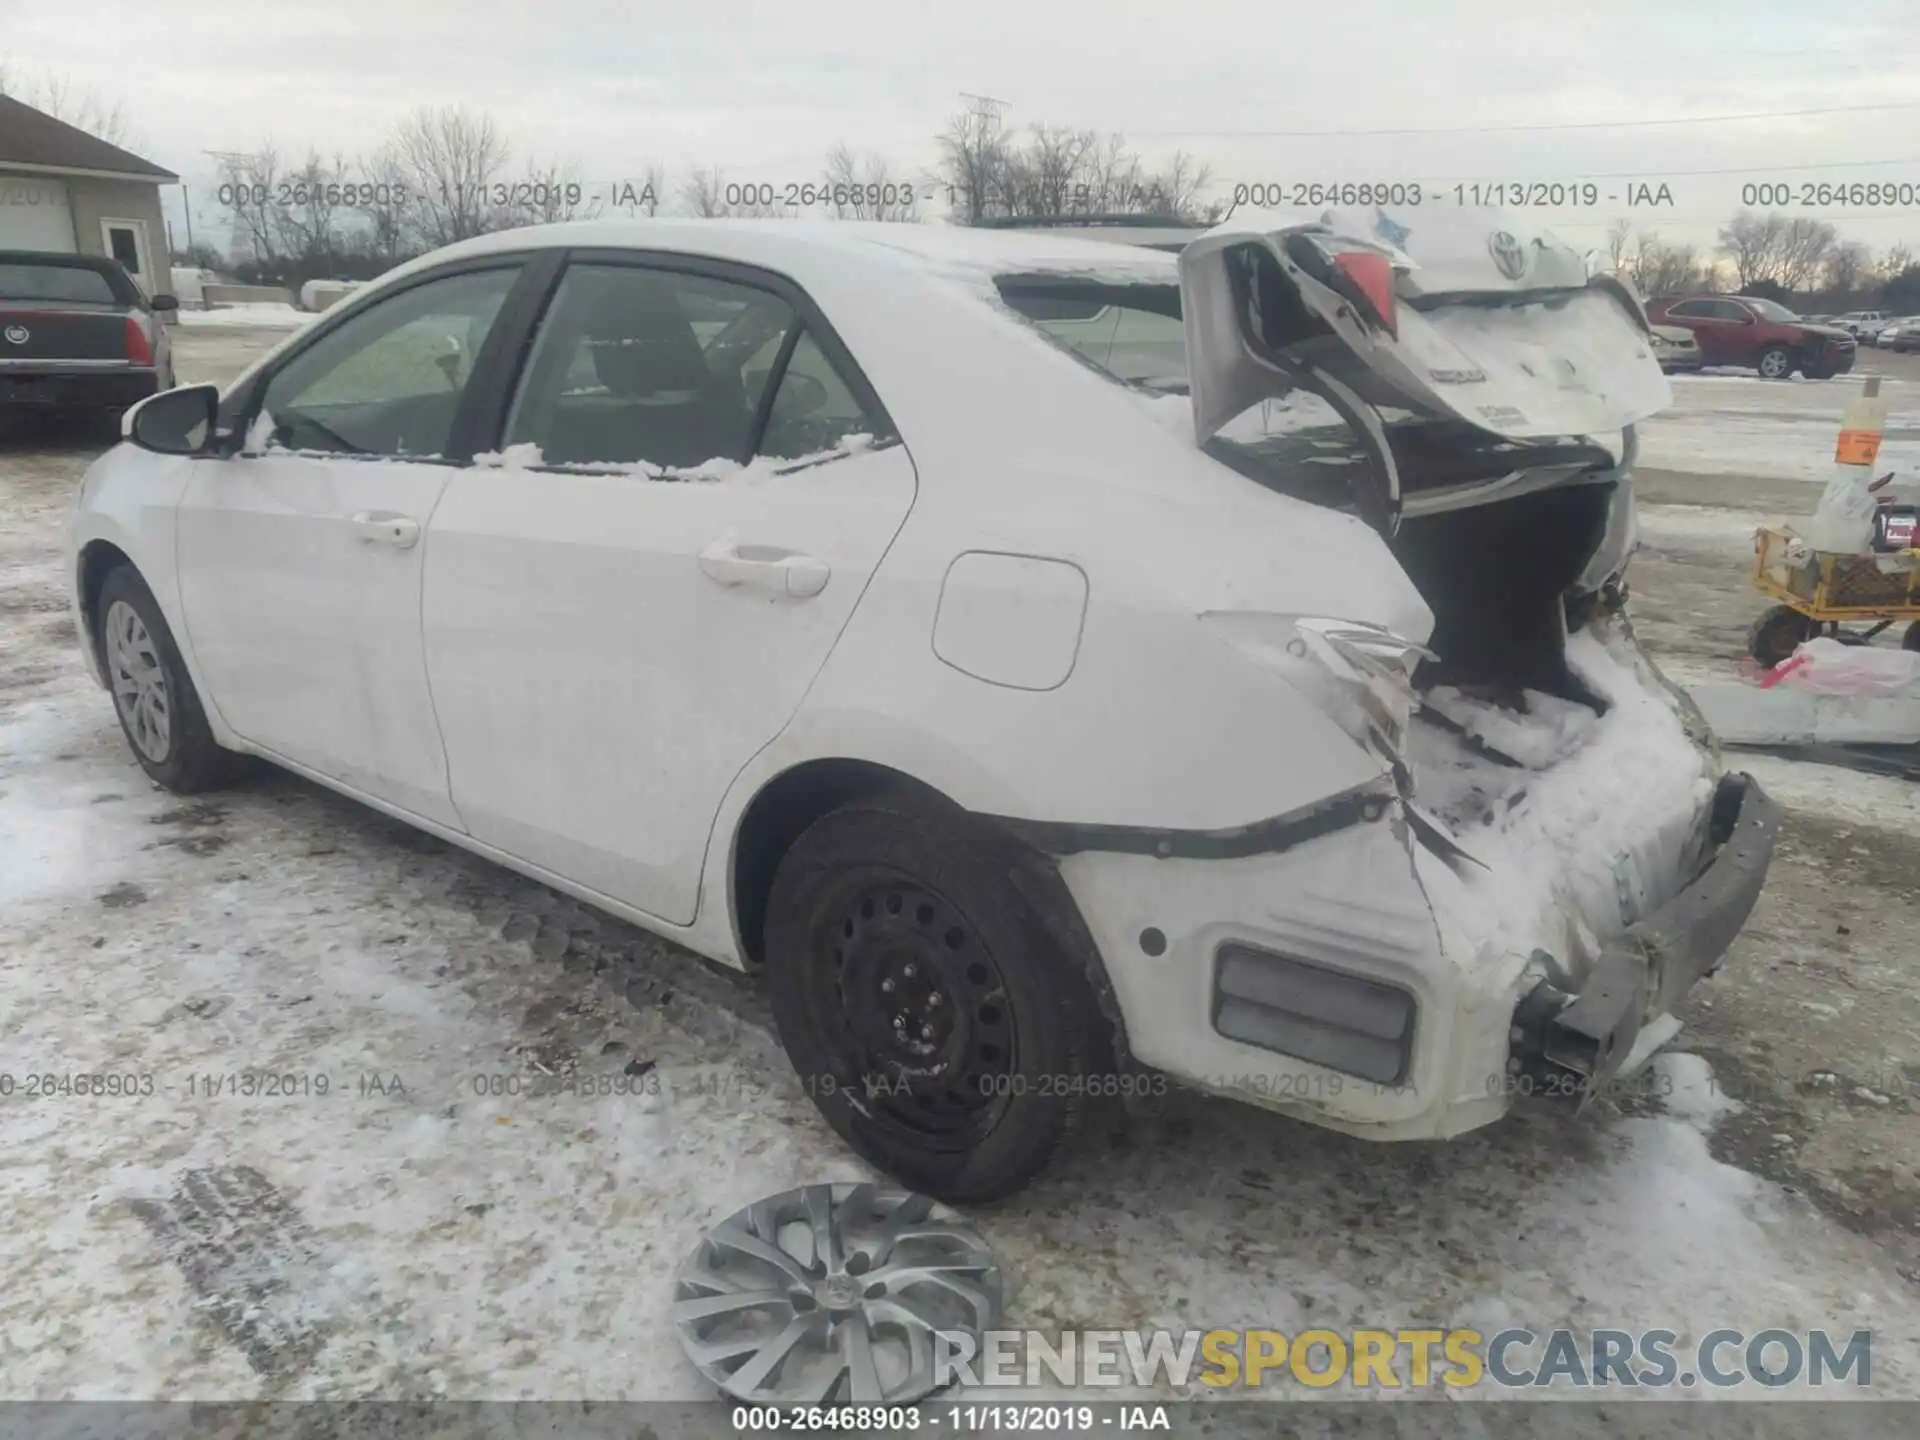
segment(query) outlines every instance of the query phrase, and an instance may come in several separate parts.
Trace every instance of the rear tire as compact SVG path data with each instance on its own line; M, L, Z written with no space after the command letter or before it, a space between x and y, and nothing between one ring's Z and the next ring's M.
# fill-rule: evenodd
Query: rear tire
M894 793L856 800L824 816L803 832L782 860L771 891L765 931L771 1005L783 1044L809 1094L836 1132L864 1159L916 1190L953 1202L982 1202L1010 1195L1043 1171L1076 1127L1094 1077L1099 1012L1086 978L1057 945L1011 881L1011 847L961 814L948 814Z
M1750 652L1755 660L1770 669L1791 656L1798 645L1811 638L1815 632L1815 623L1793 607L1781 604L1764 611L1751 625L1748 640Z
M1756 368L1761 378L1782 380L1790 378L1794 369L1794 355L1786 346L1774 345L1762 351L1756 362Z
M1833 369L1824 367L1818 368L1809 367L1802 371L1803 376L1810 380L1822 381L1833 378L1837 372Z
M227 784L246 768L247 759L216 744L202 706L161 610L134 567L122 564L111 571L103 582L96 605L96 640L122 728L136 760L153 780L174 794L194 794Z

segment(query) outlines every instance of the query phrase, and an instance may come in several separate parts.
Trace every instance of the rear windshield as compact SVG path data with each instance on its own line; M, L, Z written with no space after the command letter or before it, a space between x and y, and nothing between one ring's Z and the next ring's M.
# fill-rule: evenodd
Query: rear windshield
M95 270L65 265L40 265L0 262L0 300L20 300L115 304L118 298L107 278Z
M1099 282L1071 276L1002 275L995 284L1006 306L1084 363L1162 406L1169 424L1192 434L1186 397L1189 380L1177 284ZM1370 450L1361 433L1317 391L1299 385L1260 401L1228 422L1203 448L1208 455L1267 488L1335 508L1352 508L1356 490L1378 486ZM1483 483L1521 468L1612 465L1616 457L1588 442L1524 445L1424 411L1377 406L1404 494Z
M1007 306L1076 357L1117 382L1158 397L1174 424L1186 423L1188 372L1177 284L1091 282L1072 277L1001 276L995 285ZM1318 503L1344 507L1352 501L1351 482L1369 463L1361 437L1324 398L1308 390L1295 388L1275 398L1263 400L1229 422L1205 448L1209 454L1260 483Z

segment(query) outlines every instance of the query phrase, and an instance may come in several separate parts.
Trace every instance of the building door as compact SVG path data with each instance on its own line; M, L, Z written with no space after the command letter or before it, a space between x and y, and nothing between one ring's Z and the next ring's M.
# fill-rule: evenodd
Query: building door
M153 269L145 221L102 218L100 222L103 245L108 255L119 261L134 279L148 296L169 288L158 282Z

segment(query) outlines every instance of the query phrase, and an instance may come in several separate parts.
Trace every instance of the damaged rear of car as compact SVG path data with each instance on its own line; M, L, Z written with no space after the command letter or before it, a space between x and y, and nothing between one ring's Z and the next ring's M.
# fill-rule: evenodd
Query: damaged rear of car
M1378 762L1381 779L1274 822L1263 835L1130 857L1091 847L1060 857L1061 872L1095 934L1138 1058L1195 1082L1377 1139L1453 1134L1496 1117L1521 1092L1583 1097L1640 1066L1680 1028L1672 1013L1687 989L1714 970L1757 899L1770 856L1778 811L1748 775L1725 775L1704 722L1638 649L1625 610L1624 566L1634 544L1634 426L1670 400L1641 303L1611 276L1589 276L1581 254L1515 219L1472 213L1413 222L1334 212L1322 217L1243 214L1186 247L1176 286L1079 285L1083 297L1119 312L1103 353L1070 325L1074 280L1002 276L1004 303L1189 431L1204 453L1256 485L1361 518L1426 601L1428 625L1383 624L1357 564L1354 594L1328 593L1315 614L1277 613L1225 587L1200 613L1204 627L1305 694ZM1185 374L1151 341L1178 322ZM1287 764L1288 736L1273 736L1276 763Z

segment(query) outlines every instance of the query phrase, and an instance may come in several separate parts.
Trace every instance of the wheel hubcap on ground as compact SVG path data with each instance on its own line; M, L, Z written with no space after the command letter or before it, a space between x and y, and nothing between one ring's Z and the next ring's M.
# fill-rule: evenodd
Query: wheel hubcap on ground
M123 600L111 604L104 622L107 664L116 705L133 743L146 758L157 763L165 761L170 745L171 704L165 673L154 644L137 611Z
M708 1231L679 1269L673 1320L688 1357L714 1385L736 1400L770 1403L911 1403L934 1390L934 1334L972 1336L998 1325L1004 1292L997 1261L976 1231L930 1198L893 1187L837 1183L784 1191L741 1210Z
M1009 1096L1006 1080L1017 1059L1006 987L1000 970L966 918L935 891L912 881L888 879L857 889L819 939L816 959L826 970L823 992L838 1001L837 1030L848 1073L842 1078L863 1090L864 1107L872 1118L911 1132L916 1143L941 1147L965 1146L991 1126Z

